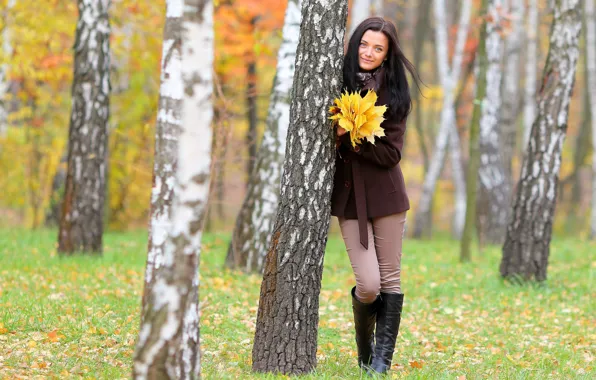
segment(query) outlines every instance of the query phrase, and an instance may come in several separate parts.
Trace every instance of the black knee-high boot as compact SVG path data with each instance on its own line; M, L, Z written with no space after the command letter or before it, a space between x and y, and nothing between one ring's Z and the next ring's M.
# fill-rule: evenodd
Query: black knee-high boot
M371 363L374 347L373 343L374 333L374 329L377 317L377 309L379 301L379 297L372 303L366 304L359 301L355 295L355 287L351 290L352 300L352 306L353 310L356 340L358 355L358 363L360 367L368 367Z
M370 367L376 372L381 373L387 372L390 368L400 324L404 295L402 294L390 294L381 292L379 304L377 310L377 314L374 352L372 362Z

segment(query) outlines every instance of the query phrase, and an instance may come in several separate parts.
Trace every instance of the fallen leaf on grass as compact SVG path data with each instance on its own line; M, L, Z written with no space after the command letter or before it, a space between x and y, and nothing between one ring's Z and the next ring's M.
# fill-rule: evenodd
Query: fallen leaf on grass
M423 363L416 361L410 361L409 363L412 368L417 368L419 369L423 367Z

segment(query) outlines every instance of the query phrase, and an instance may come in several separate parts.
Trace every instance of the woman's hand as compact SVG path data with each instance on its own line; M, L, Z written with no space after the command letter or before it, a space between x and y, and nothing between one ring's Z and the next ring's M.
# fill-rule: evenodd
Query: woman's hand
M337 136L340 137L347 133L348 131L343 128L339 126L337 128Z

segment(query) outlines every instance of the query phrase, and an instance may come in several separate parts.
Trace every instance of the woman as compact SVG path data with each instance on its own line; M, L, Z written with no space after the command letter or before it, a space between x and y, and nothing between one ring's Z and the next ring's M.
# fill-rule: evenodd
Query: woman
M400 279L400 265L406 213L410 206L400 165L406 121L411 105L406 69L412 74L416 71L400 49L395 24L380 17L372 17L363 21L355 30L348 45L343 68L344 91L362 91L363 96L369 89L375 90L378 96L377 105L386 105L385 120L381 125L385 132L385 137L377 138L374 145L365 140L359 145L352 147L349 135L342 127L337 127L337 142L336 169L332 199L332 215L337 216L356 280L356 285L352 290L352 300L359 365L369 371L384 373L390 368L400 323L403 300Z

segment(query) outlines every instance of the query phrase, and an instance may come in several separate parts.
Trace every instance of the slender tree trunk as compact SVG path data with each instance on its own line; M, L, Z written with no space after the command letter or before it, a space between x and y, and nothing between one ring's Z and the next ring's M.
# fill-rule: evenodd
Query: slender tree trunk
M101 254L102 250L104 204L106 188L106 156L108 132L110 80L110 28L108 12L111 0L78 0L79 18L76 31L74 69L72 92L72 108L69 131L67 174L58 239L58 249L60 253L71 254L78 251L91 252Z
M596 118L595 114L596 106L596 16L594 0L585 0L585 11L584 9L586 28L586 40L585 38L586 47L588 86L587 90L589 95L591 114L592 144L593 148L592 153L592 194L591 192L592 206L590 236L591 240L596 238Z
M8 128L8 124L7 120L8 114L8 107L5 99L9 91L8 68L9 68L7 64L1 64L0 67L0 137L5 136ZM13 51L11 43L10 30L10 21L8 15L9 11L14 7L16 0L8 0L2 16L4 20L4 26L1 32L2 48L4 56L7 58L11 57Z
M371 0L352 0L352 6L350 10L350 27L349 31L350 35L353 33L356 28L362 21L370 16Z
M229 266L247 271L262 271L264 260L271 237L279 200L279 188L285 154L286 137L290 120L290 92L294 75L294 66L300 30L301 13L299 0L289 0L284 21L283 40L278 53L277 71L272 90L268 114L267 125L257 157L256 167L251 176L247 193L237 219L226 261Z
M414 49L413 62L414 66L417 67L421 66L424 50L424 44L426 39L426 35L429 30L429 19L428 10L432 0L422 0L417 11L417 20L415 30L415 44L418 48ZM423 157L424 169L427 173L430 163L428 148L426 142L422 118L422 108L420 105L420 100L421 96L419 91L413 91L414 104L416 104L415 123L415 129L418 135L420 147Z
M502 136L502 157L506 177L511 182L512 174L512 160L514 155L517 135L517 121L520 110L520 101L521 101L519 84L520 80L520 57L524 35L523 25L524 13L524 5L522 1L518 0L509 0L509 12L512 18L511 23L511 30L507 36L505 58L505 72L502 85L502 110L501 114Z
M502 5L501 0L489 0L487 17L488 15L485 50L487 56L486 65L486 90L482 103L482 115L480 121L480 142L481 161L479 171L479 187L477 216L479 233L482 237L481 241L491 244L502 244L508 220L508 214L510 203L510 184L504 168L501 152L502 148L500 127L501 101L500 91L502 74L501 63L503 48L501 37L501 17L498 12Z
M530 139L522 166L522 170L513 208L513 217L508 226L500 270L501 275L506 278L529 280L534 277L538 282L546 279L549 252L555 208L562 147L566 135L569 105L574 84L576 66L579 55L579 41L582 25L580 0L555 0L553 14L554 18L550 36L550 46L543 76L541 88L538 94L538 114L531 131Z
M254 169L257 151L257 126L258 122L257 113L257 84L256 57L254 51L251 51L247 63L247 79L246 98L248 111L247 118L248 125L246 139L246 144L248 148L247 169L247 179L246 186L249 187L249 181ZM255 25L257 20L255 16L250 22L254 34Z
M253 370L259 372L280 372L286 374L299 374L312 371L316 365L319 296L323 265L323 257L326 244L330 218L330 201L334 170L335 140L328 119L328 107L340 92L347 0L304 0L294 80L291 95L290 121L278 212L271 242L265 263L253 350Z
M467 171L467 201L465 227L461 241L460 252L460 262L466 262L471 260L471 246L474 235L476 224L476 215L479 171L480 165L480 123L486 99L487 83L487 75L488 59L486 51L487 39L487 22L485 21L480 31L479 44L475 60L478 64L477 79L472 119L470 125L469 157ZM482 16L487 14L489 0L483 0L480 13Z
M419 203L414 230L414 237L421 237L424 229L424 221L428 219L428 215L436 184L443 167L448 144L449 144L456 187L456 197L454 231L456 236L461 236L465 219L465 181L462 181L463 173L459 143L455 121L454 92L460 76L464 49L468 31L471 8L471 0L465 0L460 15L454 56L451 69L448 62L448 40L445 1L441 0L436 0L434 6L437 58L440 78L444 93L440 127L435 144L434 155L424 181L422 193Z
M156 279L155 274L163 264L164 256L164 250L168 233L171 228L171 208L174 195L175 171L177 167L178 142L180 133L182 100L184 95L181 84L181 74L180 69L182 62L181 52L182 24L182 6L183 0L168 0L166 4L166 19L164 29L164 37L162 50L160 94L156 128L152 195L149 228L148 251L143 298L143 310L146 310L148 298Z
M181 113L180 135L177 147L177 160L173 203L171 209L171 227L167 233L163 262L149 296L136 348L134 363L134 379L200 379L199 318L198 295L200 246L209 190L213 107L212 101L213 85L213 3L209 0L168 0L168 17L182 14L182 34L181 51L182 61L174 78L176 86L185 89L180 109Z
M523 149L525 150L529 139L529 135L536 116L536 85L537 77L538 33L539 22L538 17L538 0L529 0L528 9L526 59L525 80L524 105L524 130Z

